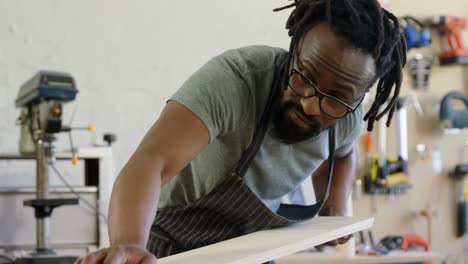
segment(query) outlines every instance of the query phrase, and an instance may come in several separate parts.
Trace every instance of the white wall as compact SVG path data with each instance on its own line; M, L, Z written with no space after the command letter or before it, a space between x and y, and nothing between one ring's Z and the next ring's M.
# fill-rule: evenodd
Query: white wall
M97 130L94 137L84 133L74 133L77 146L89 146L104 132L115 132L119 138L114 147L117 172L123 166L147 130L157 118L166 100L190 74L211 57L227 49L254 44L262 44L287 47L289 42L284 25L290 10L274 13L271 9L291 2L284 0L150 0L142 1L104 0L40 0L0 0L0 153L17 152L19 128L14 125L19 111L13 106L19 86L40 69L47 69L68 71L75 76L80 92L75 103L67 104L64 120L68 120L74 106L79 105L74 125L94 124ZM423 208L431 194L426 184L429 165L419 164L412 177L417 180L416 188L408 195L389 202L381 201L375 228L377 238L389 234L413 231L405 219L409 211ZM452 230L454 225L453 195L448 178L438 177L444 181L443 185L441 212L436 224L443 230L434 233L434 248L440 251L450 246L460 255L463 249L462 241L455 240ZM467 0L434 1L416 1L394 0L391 9L398 15L409 14L424 16L436 14L451 14L468 16ZM449 89L461 89L468 84L467 70L454 66L435 69L432 78L433 88L429 94L439 97ZM419 130L413 129L420 122L414 122L410 128L410 150L414 154L413 144L419 143L442 142L445 168L451 168L456 159L456 144L465 140L432 140L429 136L419 137ZM32 180L34 176L34 166L19 166L15 163L0 162L0 186L16 184L26 175ZM370 200L366 197L355 203L355 214L369 215ZM60 137L59 148L68 148L67 137ZM406 79L403 94L408 91L410 81Z
M287 48L289 41L284 25L290 11L275 13L271 9L291 3L287 1L249 0L207 0L201 1L179 0L136 1L84 0L77 1L55 0L30 1L22 0L0 0L0 153L18 152L19 128L14 124L19 112L13 105L20 85L40 69L60 70L70 72L76 79L79 90L77 101L66 105L64 121L68 120L75 105L79 106L73 125L94 124L97 129L93 137L85 132L74 133L77 146L88 146L101 138L102 133L111 131L119 136L114 148L117 172L124 165L147 130L157 118L167 99L189 75L211 57L227 49L254 44L274 45ZM33 165L26 169L12 163L0 162L0 184L5 175L9 175L5 184L13 184L24 174L33 175ZM59 138L59 149L68 148L68 138L63 136Z

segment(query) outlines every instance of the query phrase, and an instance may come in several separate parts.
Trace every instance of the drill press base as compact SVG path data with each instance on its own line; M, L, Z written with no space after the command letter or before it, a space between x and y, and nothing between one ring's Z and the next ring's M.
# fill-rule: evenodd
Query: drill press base
M64 256L46 255L42 256L38 255L37 256L23 257L15 260L15 264L71 264L75 263L78 259L78 257L70 256Z

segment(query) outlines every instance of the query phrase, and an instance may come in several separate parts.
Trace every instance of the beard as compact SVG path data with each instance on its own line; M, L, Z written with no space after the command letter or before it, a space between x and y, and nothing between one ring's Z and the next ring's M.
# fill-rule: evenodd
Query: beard
M273 131L274 137L278 139L282 142L286 144L292 144L296 143L318 136L323 130L320 123L315 116L312 116L305 114L301 106L291 101L281 102L280 98L276 98L273 107L272 111ZM305 117L309 128L304 128L299 126L291 119L290 114L294 112L302 114L301 117Z

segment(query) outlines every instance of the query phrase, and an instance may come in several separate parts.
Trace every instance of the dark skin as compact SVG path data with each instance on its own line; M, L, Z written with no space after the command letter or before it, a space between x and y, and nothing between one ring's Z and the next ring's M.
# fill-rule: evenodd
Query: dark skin
M209 136L208 129L192 112L177 102L169 101L158 119L145 136L137 149L118 176L114 185L109 208L109 234L111 246L89 254L78 261L79 264L124 264L154 264L158 261L145 247L152 222L156 214L161 187L192 161L208 143ZM373 71L373 62L371 58L345 46L334 34L326 24L322 23L312 28L305 36L298 57L298 67L311 79L316 81L320 90L324 92L341 92L347 101L363 95L369 85L364 79L371 78ZM282 115L292 124L291 129L303 129L311 133L317 133L333 124L336 120L321 113L316 97L308 98L301 98L288 89L284 89L281 94L281 104L288 101L299 106L303 113L286 113ZM334 173L332 192L324 208L325 212L333 208L333 215L343 215L352 180L353 154L337 157ZM323 179L327 176L321 172L327 166L323 163L313 177L318 198L324 189ZM312 131L307 123L311 115L317 123L316 129Z
M337 37L327 23L321 23L308 30L298 48L298 53L295 57L293 68L297 69L313 81L321 92L335 96L347 103L352 104L357 101L364 95L372 81L375 71L374 60L370 55L366 55L354 49L347 47L343 41ZM292 111L286 113L285 122L291 122L295 124L297 129L308 130L311 134L315 134L321 130L328 128L338 120L320 111L318 96L307 98L297 95L292 89L285 87L282 92L281 97L281 103L284 104L290 102L300 106L302 112Z
M345 102L351 105L364 95L371 83L375 72L374 60L370 55L366 55L354 49L347 47L344 42L337 37L327 23L320 23L308 31L300 44L293 67L304 73L310 80L314 82L320 91L340 98ZM354 175L354 164L355 156L353 150L342 156L336 156L330 195L320 215L337 216L345 216L348 209L346 205L350 194ZM282 103L291 102L300 106L302 111L291 110L285 114L286 121L295 124L297 129L308 130L312 134L317 134L316 127L322 130L328 128L338 120L322 112L319 106L318 97L305 98L298 95L289 88L282 90ZM318 198L323 197L326 189L327 179L328 161L325 161L312 175L314 189ZM350 236L327 242L326 245L334 246L344 243L349 240Z

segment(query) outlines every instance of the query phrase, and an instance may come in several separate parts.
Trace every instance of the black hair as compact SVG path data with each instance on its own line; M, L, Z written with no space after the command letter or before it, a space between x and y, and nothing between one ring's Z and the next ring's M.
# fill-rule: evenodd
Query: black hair
M374 122L382 117L388 112L387 126L389 126L395 109L402 82L403 68L406 62L406 43L398 22L398 18L380 6L378 0L295 0L292 4L274 9L274 11L295 7L287 21L286 28L291 39L289 50L289 57L285 70L288 70L294 53L306 31L319 22L327 21L340 39L344 40L347 45L372 56L375 62L376 70L375 76L368 88L378 80L376 95L373 104L364 117L364 121L368 121L367 131L372 131ZM393 89L393 95L385 108L380 112L381 107L386 103Z

